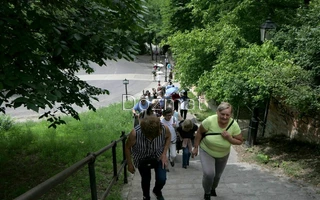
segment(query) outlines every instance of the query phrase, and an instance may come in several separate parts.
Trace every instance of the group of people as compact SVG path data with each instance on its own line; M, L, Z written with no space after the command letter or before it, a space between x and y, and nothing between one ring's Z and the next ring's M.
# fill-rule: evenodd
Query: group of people
M180 116L184 119L186 119L189 107L190 99L188 95L187 89L179 91L179 88L174 86L170 79L166 85L161 85L159 80L157 89L152 88L151 93L149 90L143 91L139 101L137 104L135 104L132 110L135 120L134 126L136 126L138 122L139 114L140 113L145 110L151 105L153 109L158 117L162 116L162 113L166 108L171 107L177 115L177 113L180 109Z
M232 107L228 102L223 102L218 106L215 114L207 118L198 126L192 122L192 120L181 117L175 108L175 104L171 104L164 108L160 117L157 113L156 104L160 104L154 99L146 106L140 108L144 109L139 116L138 121L130 133L125 146L125 153L129 172L134 173L137 168L141 176L141 184L144 200L150 200L150 194L151 169L155 170L155 185L152 191L159 200L163 200L162 190L166 182L169 162L174 167L174 160L176 156L176 141L179 136L182 140L182 147L183 151L182 160L182 167L186 169L189 165L190 158L199 154L203 172L202 183L204 191L204 200L210 200L211 196L217 196L216 191L221 176L226 166L230 151L231 145L242 145L243 139L240 128L237 122L232 119ZM137 115L134 107L132 112Z
M154 64L152 72L153 76L153 80L156 81L154 80L160 81L161 77L160 73L164 73L161 70L160 66L158 64ZM167 59L166 61L166 65L165 63L166 67L165 65L167 72L165 72L170 74L168 76L170 80L173 80L173 65L171 65L168 61ZM161 60L160 63L162 66Z

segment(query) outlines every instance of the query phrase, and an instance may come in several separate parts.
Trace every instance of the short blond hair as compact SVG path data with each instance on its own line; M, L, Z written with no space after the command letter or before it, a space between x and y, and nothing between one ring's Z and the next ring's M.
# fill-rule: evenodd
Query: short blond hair
M193 129L193 124L192 120L188 119L187 119L183 121L181 125L181 126L183 130L183 131L187 132Z

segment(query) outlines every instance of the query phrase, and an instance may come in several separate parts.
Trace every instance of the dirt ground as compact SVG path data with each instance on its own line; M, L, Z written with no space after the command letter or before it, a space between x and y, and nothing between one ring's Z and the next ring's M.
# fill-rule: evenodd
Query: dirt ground
M320 191L320 145L318 145L300 142L294 140L290 140L283 136L278 136L271 138L261 138L257 140L257 144L250 148L249 148L244 144L240 146L233 146L236 151L241 162L255 163L270 170L275 171L278 173L284 174L289 177L302 183L303 184L315 186Z

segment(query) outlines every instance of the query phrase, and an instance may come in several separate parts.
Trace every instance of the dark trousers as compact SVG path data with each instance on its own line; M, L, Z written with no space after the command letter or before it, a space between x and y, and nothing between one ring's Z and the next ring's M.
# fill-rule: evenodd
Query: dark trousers
M159 161L156 168L154 169L155 173L155 185L153 189L153 192L157 195L163 194L162 193L161 191L164 186L166 182L166 169L164 168L162 168L162 161ZM140 167L138 168L141 178L141 185L143 193L143 196L147 198L150 198L150 192L151 172L151 168L147 167Z
M180 114L183 119L186 119L187 114L188 110L184 110L180 109Z
M182 163L182 167L189 165L189 162L191 154L189 151L189 149L190 148L187 147L183 148Z
M179 100L174 100L174 110L177 111L178 111L179 104Z
M134 116L134 123L133 127L137 126L139 124L139 120L138 116Z

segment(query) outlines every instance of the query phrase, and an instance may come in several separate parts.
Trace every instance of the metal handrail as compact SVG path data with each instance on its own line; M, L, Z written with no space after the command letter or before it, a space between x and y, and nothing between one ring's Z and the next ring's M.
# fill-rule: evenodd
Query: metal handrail
M87 157L79 161L68 168L64 170L59 173L36 186L18 197L14 200L33 200L38 199L47 192L51 189L55 187L64 181L69 177L84 167L88 164L90 183L91 191L91 196L92 200L97 200L97 193L95 175L95 170L94 163L97 157L112 148L113 166L114 171L112 180L108 186L101 199L106 199L113 185L117 181L122 169L124 173L124 184L128 183L127 175L126 162L124 151L125 145L125 141L128 136L128 133L126 136L123 130L120 139L113 141L107 146L94 153L88 153ZM122 142L122 146L123 156L122 164L119 170L117 170L116 147L118 142Z

